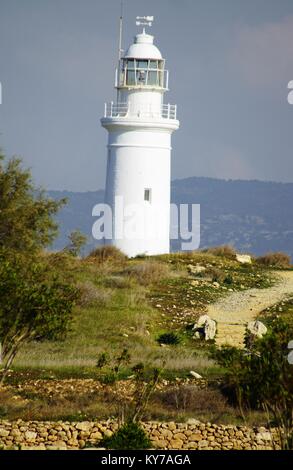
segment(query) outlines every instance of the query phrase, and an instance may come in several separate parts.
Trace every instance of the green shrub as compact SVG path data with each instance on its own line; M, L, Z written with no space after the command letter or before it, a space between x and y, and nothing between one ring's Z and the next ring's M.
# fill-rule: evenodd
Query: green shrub
M279 434L283 449L293 449L293 368L288 359L288 343L293 339L293 327L276 317L269 325L269 331L263 338L255 340L251 345L250 349L242 350L232 347L225 347L214 352L214 357L220 365L227 369L225 387L229 394L236 399L243 414L243 407L249 406L262 409L270 416L274 418L274 423L280 430Z
M152 445L150 440L146 433L138 423L127 422L123 425L110 437L105 437L98 445L108 449L119 450L140 450L149 449Z
M172 332L167 333L169 332L161 334L157 339L157 342L161 344L163 344L176 345L180 343L180 339L178 335L176 333Z

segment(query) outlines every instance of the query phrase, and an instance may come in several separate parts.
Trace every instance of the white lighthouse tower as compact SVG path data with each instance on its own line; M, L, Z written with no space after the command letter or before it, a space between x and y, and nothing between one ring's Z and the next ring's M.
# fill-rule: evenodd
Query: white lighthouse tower
M127 256L132 257L141 254L151 255L169 253L170 228L171 134L180 126L176 116L176 105L164 104L164 94L168 89L168 72L165 68L165 62L159 50L153 43L154 38L143 29L142 33L136 35L133 43L119 60L119 66L116 72L115 87L117 91L117 102L105 103L105 112L100 124L108 130L108 152L105 202L111 209L112 235L104 242L120 248ZM150 25L154 17L139 17L137 24Z

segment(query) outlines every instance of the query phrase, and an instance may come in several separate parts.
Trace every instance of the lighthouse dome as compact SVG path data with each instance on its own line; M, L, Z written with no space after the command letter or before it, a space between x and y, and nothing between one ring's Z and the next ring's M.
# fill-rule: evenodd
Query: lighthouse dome
M126 58L149 59L156 59L158 60L163 58L159 50L153 43L154 36L150 35L143 32L144 33L137 34L134 39L134 43L129 47L124 57Z

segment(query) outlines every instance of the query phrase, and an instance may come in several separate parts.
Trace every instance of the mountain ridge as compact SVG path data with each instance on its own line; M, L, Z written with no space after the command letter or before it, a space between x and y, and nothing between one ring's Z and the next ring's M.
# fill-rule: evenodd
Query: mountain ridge
M245 251L257 255L270 251L284 251L293 257L293 187L293 183L252 180L241 180L221 179L205 177L190 177L182 179L174 179L171 184L171 202L178 204L201 204L201 243L200 248L228 243L233 245L240 251ZM69 202L60 212L57 217L60 228L60 234L53 245L53 249L62 249L67 243L67 237L72 230L79 229L89 237L89 241L85 253L98 244L91 236L91 228L95 219L91 216L93 205L103 202L104 194L103 190L81 192L52 190L47 192L50 197L57 199L68 196ZM171 247L173 251L180 250L180 241L171 241Z

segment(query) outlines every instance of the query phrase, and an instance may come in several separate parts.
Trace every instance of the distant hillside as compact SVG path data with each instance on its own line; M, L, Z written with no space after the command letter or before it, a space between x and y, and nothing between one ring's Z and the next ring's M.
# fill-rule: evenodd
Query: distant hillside
M185 179L172 181L172 202L177 203L201 204L201 248L223 244L233 244L238 250L259 254L269 251L284 251L293 256L293 183L283 183L237 180L222 180L199 177L193 177ZM58 216L58 221L60 225L60 235L52 248L57 249L63 248L67 242L67 237L70 232L77 228L89 236L88 250L98 243L91 237L91 230L93 222L92 209L95 204L102 202L104 192L100 190L95 192L86 192L82 193L62 191L49 191L49 195L54 198L68 197L69 201L67 205ZM178 242L172 242L172 250L178 250L180 246Z

